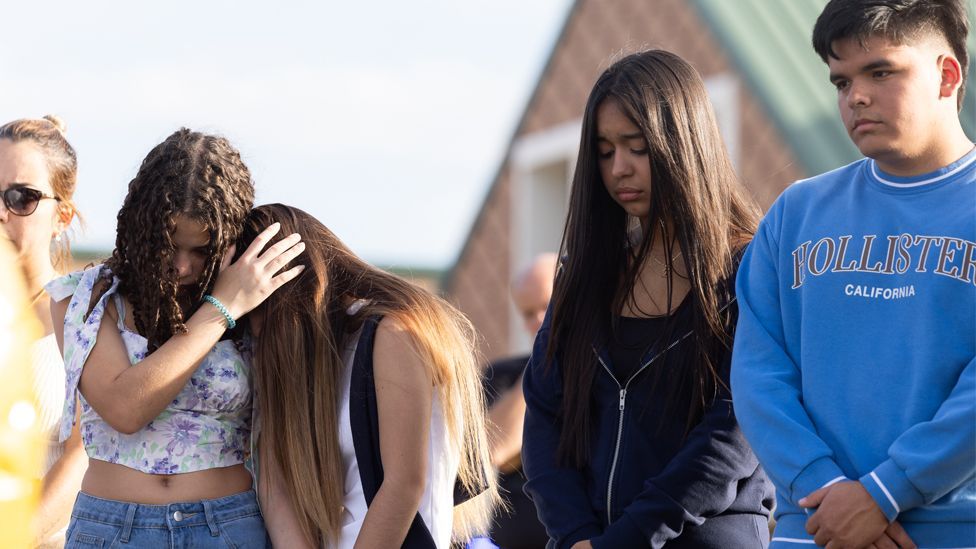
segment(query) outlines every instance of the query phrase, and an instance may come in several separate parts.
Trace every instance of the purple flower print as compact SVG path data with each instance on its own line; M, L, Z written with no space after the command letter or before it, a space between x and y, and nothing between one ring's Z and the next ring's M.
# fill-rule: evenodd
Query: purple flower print
M181 456L185 454L186 450L193 448L199 440L199 434L194 434L201 429L201 425L192 422L185 419L177 419L168 426L170 433L170 441L166 447L168 453L172 455Z
M175 474L178 470L178 466L170 462L168 457L164 457L164 458L156 460L151 469L151 474Z

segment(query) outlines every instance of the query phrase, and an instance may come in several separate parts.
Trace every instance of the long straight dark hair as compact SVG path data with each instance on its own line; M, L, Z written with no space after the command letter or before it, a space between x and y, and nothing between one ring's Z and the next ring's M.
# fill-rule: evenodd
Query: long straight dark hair
M730 300L728 280L734 272L734 255L753 237L760 211L742 190L721 138L704 83L696 71L681 58L667 51L653 50L627 56L613 64L598 79L589 95L583 116L581 140L561 249L564 262L556 281L552 301L552 333L547 350L547 364L560 360L564 390L559 457L564 464L582 468L588 461L591 430L591 389L598 365L592 345L607 335L629 298L659 228L668 260L675 259L671 251L676 242L682 251L680 260L692 286L688 296L694 332L683 345L694 345L695 352L680 368L667 395L678 395L673 402L687 402L686 431L696 423L722 382L714 357L717 349L730 345L729 320L722 309ZM648 232L639 244L632 244L628 228L633 221L608 193L599 172L596 111L606 101L614 101L642 133L648 145L652 185ZM673 286L672 270L666 275L669 289Z

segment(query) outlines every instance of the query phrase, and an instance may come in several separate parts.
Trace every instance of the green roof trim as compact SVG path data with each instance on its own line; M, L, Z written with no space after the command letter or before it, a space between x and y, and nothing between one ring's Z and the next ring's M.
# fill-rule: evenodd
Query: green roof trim
M809 175L818 174L857 160L860 154L849 138L837 114L835 92L827 77L828 69L812 49L811 40L813 25L827 0L690 0L710 28L768 114L786 139L805 172ZM976 13L970 11L971 31L968 44L971 59L964 108L961 117L963 127L971 139L976 137L976 75L972 70L976 49Z

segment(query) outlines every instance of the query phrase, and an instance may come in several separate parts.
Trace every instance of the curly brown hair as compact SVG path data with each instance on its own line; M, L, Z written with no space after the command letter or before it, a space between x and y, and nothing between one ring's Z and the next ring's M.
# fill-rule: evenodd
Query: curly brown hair
M112 274L119 278L119 292L131 301L137 330L148 339L148 350L153 351L175 334L185 333L184 314L178 299L178 277L173 264L175 248L172 239L177 216L185 216L203 224L210 233L204 269L198 282L184 297L196 305L212 287L220 260L239 237L245 218L253 206L254 188L250 172L237 151L225 138L208 135L182 128L151 150L142 163L136 176L129 184L127 195L117 217L117 240L112 256L106 263Z

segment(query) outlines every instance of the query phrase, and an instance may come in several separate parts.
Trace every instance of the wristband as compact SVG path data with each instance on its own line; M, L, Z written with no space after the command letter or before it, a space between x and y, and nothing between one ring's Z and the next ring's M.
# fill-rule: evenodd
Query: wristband
M234 329L236 326L236 322L227 309L220 301L211 295L208 294L203 296L203 299L214 306L224 317L226 321L228 329Z

